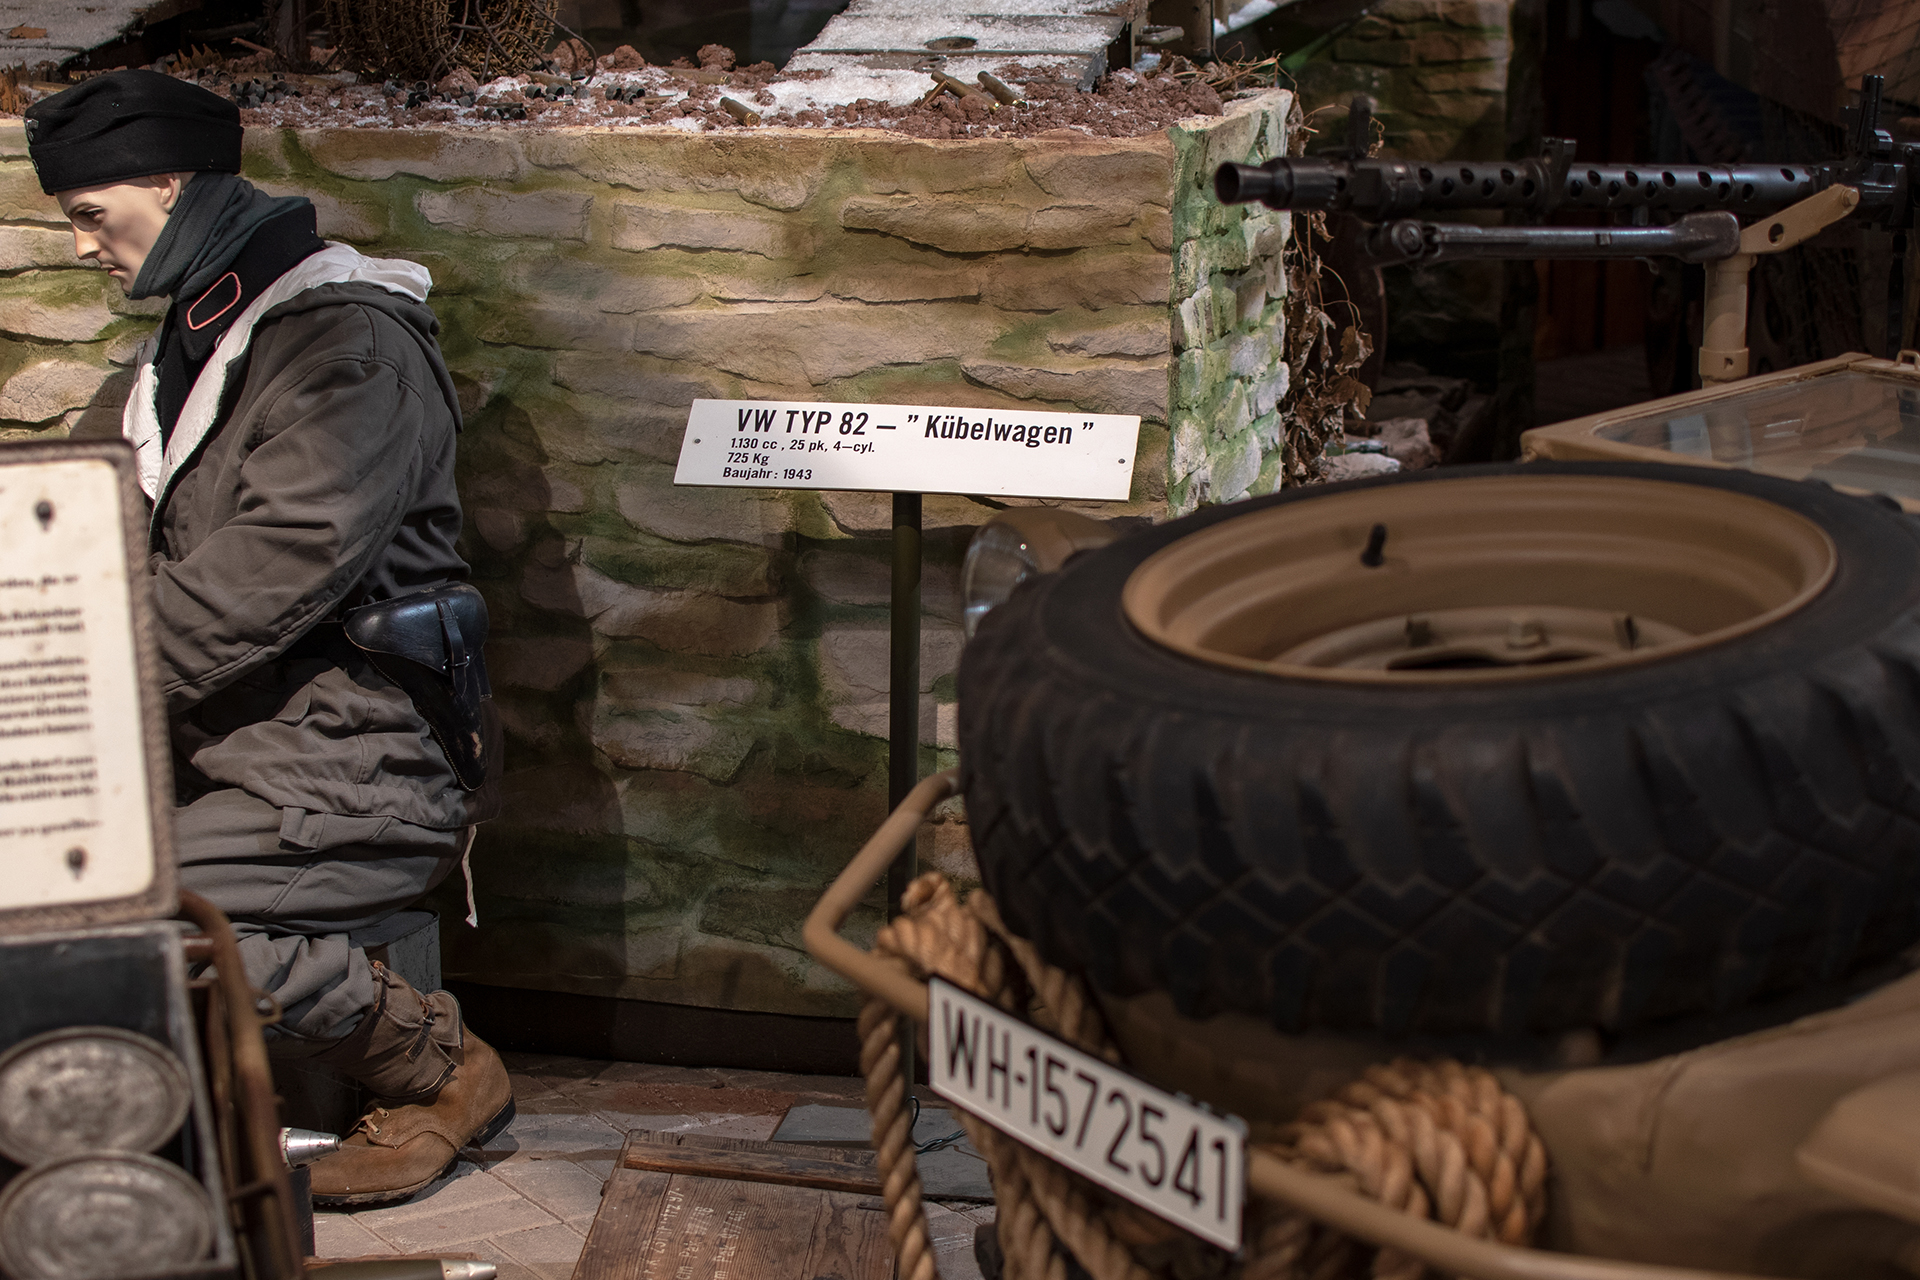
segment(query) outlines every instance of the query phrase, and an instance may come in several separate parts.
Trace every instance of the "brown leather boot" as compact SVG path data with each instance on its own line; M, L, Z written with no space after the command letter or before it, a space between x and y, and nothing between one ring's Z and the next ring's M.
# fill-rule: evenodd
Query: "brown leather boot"
M374 968L382 996L349 1036L318 1055L318 1059L367 1085L380 1100L338 1150L310 1166L314 1203L343 1206L406 1198L450 1172L463 1146L488 1141L506 1127L515 1112L508 1075L496 1052L461 1025L457 1001L444 990L424 996L377 962Z

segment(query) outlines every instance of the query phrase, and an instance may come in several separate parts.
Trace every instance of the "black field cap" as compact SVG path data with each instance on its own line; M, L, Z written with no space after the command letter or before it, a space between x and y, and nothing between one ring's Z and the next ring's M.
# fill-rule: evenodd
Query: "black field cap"
M29 152L44 191L49 194L173 171L239 172L242 132L237 105L193 84L151 70L122 70L96 76L28 107L25 113Z

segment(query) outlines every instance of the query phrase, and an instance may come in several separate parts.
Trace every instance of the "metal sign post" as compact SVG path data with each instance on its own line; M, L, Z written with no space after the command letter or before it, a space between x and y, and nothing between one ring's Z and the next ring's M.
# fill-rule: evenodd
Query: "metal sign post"
M919 780L919 704L923 494L895 492L892 498L892 564L890 606L889 724L889 811L896 809ZM917 875L917 842L909 840L887 873L887 918L899 915L904 889Z

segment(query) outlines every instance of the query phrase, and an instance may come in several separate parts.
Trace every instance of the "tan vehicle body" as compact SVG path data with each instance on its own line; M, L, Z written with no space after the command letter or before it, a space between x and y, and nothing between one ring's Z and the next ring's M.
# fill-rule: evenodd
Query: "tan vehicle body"
M1723 460L1614 438L1631 433L1631 423L1727 410L1736 412L1747 402L1784 391L1809 390L1838 376L1870 374L1909 384L1920 393L1920 352L1904 351L1892 362L1857 353L1528 430L1521 437L1522 461L1628 461L1682 463L1754 470L1791 479L1810 478L1823 464L1864 446L1872 446L1900 427L1899 421L1807 421L1800 430L1764 439L1773 446L1744 461ZM1920 498L1893 491L1905 510L1920 513ZM1869 492L1868 488L1836 481L1834 486L1844 491Z
M1891 1266L1920 1272L1920 974L1913 973L1840 1008L1634 1065L1495 1072L1524 1103L1551 1161L1551 1210L1541 1247L1596 1257L1780 1276L1874 1276ZM1253 1121L1282 1122L1394 1051L1379 1044L1333 1036L1283 1037L1251 1018L1230 1014L1199 1022L1181 1019L1164 994L1106 1003L1110 1023L1136 1070L1165 1086L1183 1089Z

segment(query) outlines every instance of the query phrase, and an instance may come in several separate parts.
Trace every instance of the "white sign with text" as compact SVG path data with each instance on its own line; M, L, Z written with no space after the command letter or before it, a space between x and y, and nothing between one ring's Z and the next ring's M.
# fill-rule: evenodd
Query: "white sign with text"
M93 457L0 466L0 546L6 547L6 564L0 568L0 863L8 871L0 887L0 907L26 909L138 895L154 881L155 859L120 477L111 463Z
M676 484L691 485L939 493L1115 500L1128 498L1140 425L1139 416L897 405L701 400L692 405L675 476Z

